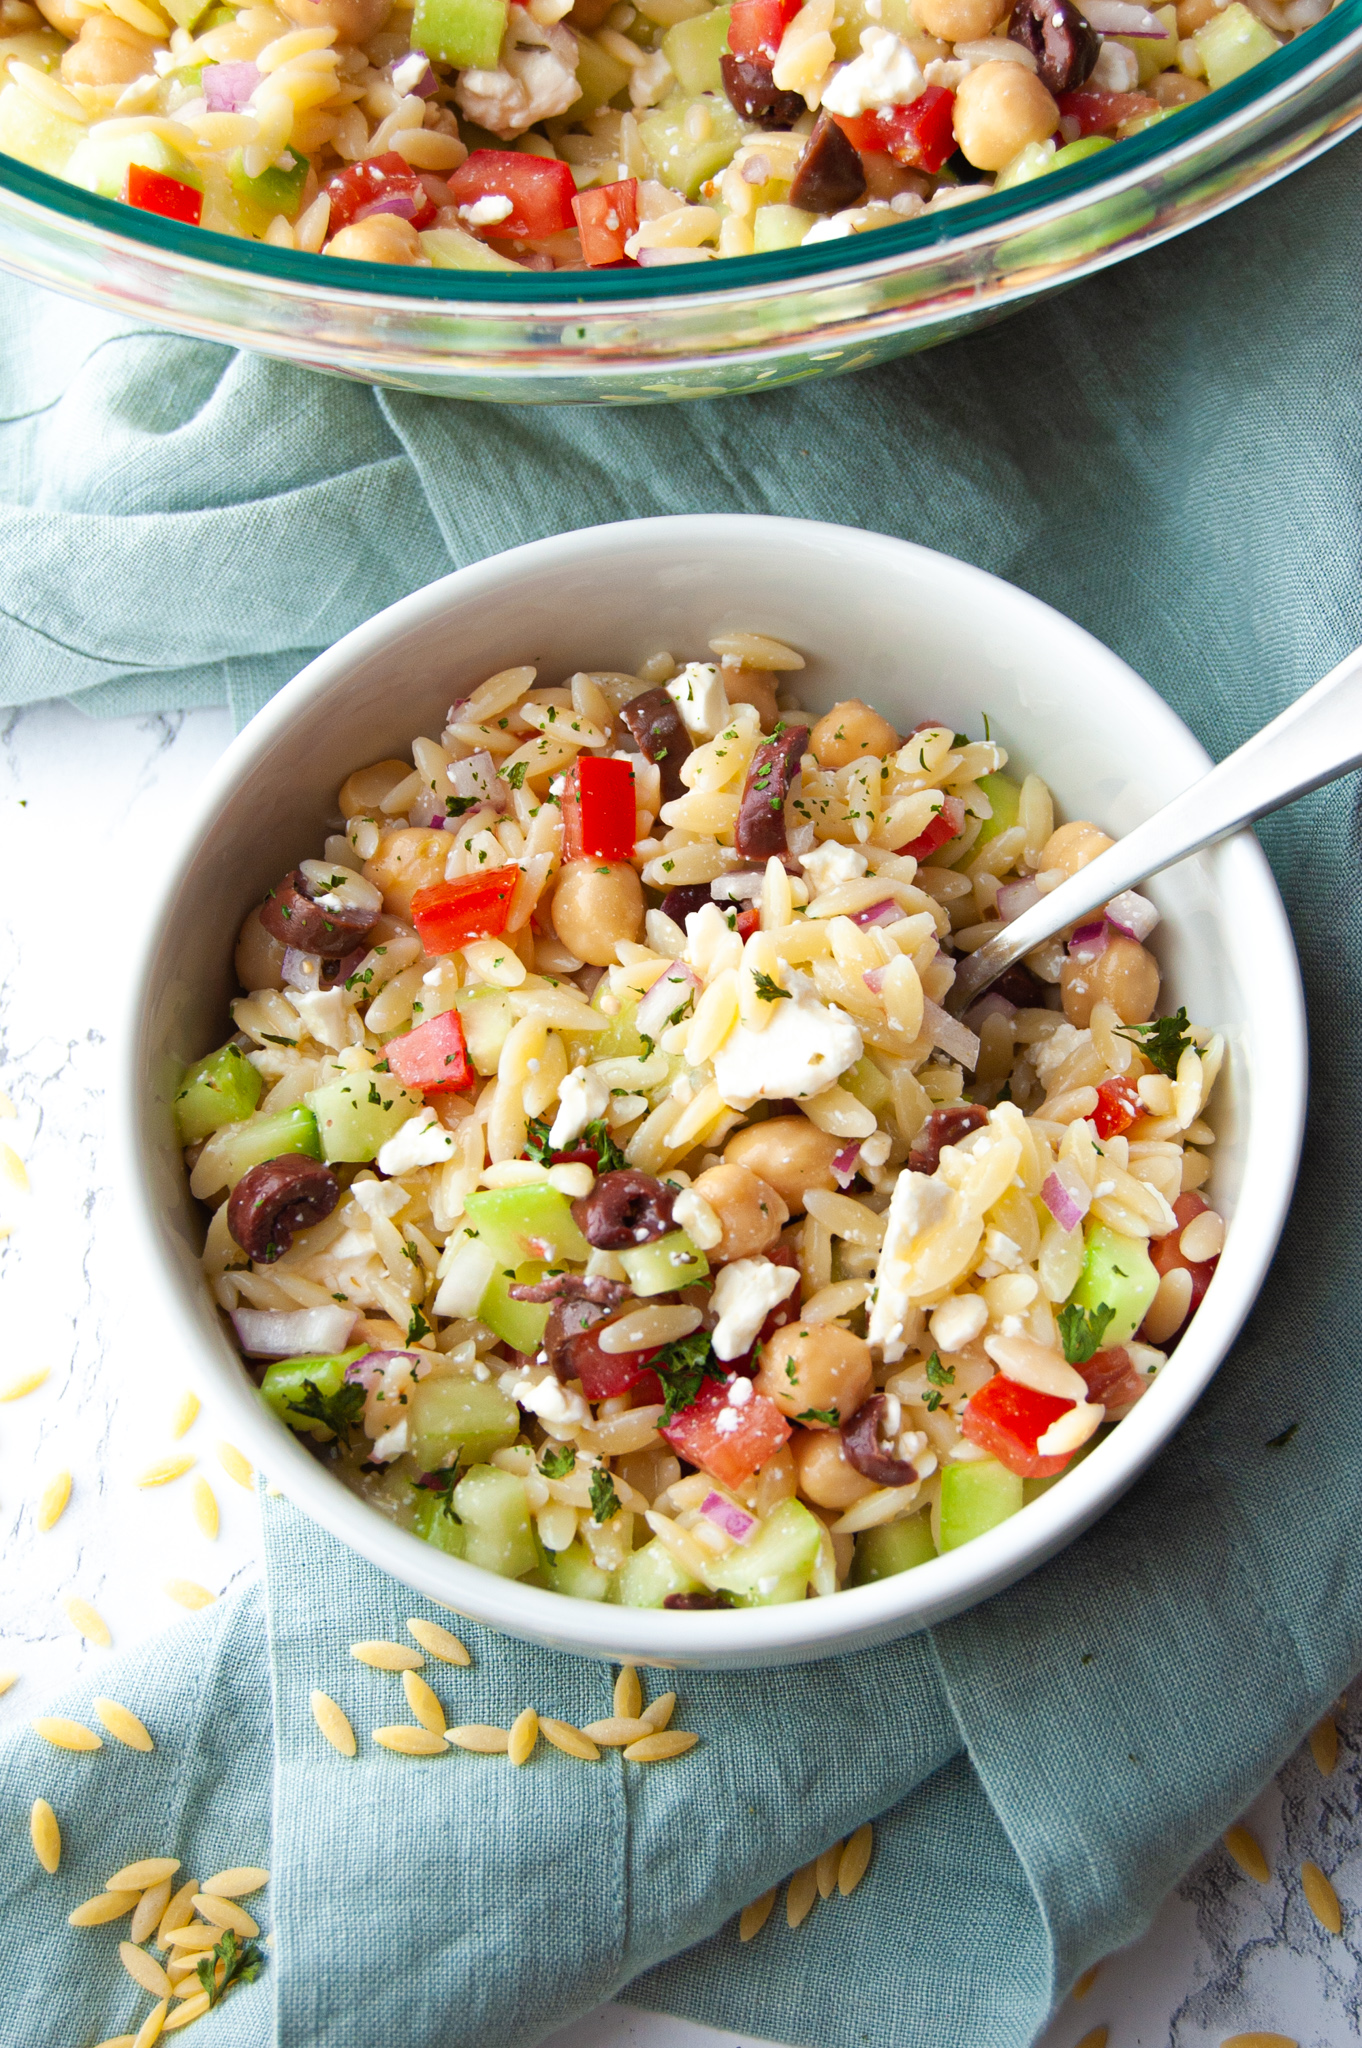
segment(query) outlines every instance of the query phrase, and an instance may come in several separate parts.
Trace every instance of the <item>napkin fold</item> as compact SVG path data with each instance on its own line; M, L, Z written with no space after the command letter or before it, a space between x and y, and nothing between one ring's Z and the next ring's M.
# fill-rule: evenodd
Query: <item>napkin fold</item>
M3 2036L49 2048L116 2035L148 2001L77 1959L113 1936L68 1931L64 1915L127 1857L166 1851L200 1872L243 1859L271 1866L269 1967L208 2022L229 2048L520 2048L624 1985L632 2001L819 2048L1023 2048L1078 1970L1141 1929L1169 1884L1240 1810L1362 1660L1355 1588L1362 1559L1362 1382L1353 1359L1362 1262L1361 1103L1350 1024L1362 1009L1356 796L1349 783L1319 792L1262 828L1300 945L1312 1023L1313 1098L1301 1179L1279 1256L1243 1336L1193 1415L1141 1483L1082 1540L1006 1594L938 1629L869 1654L781 1672L682 1675L678 1719L701 1744L667 1766L584 1765L542 1748L524 1770L465 1755L406 1761L373 1746L372 1727L406 1717L399 1686L348 1657L357 1636L403 1637L424 1604L267 1498L265 1582L99 1677L153 1728L156 1752L61 1756L24 1729L0 1746L0 1888L19 1968L0 1990ZM856 378L671 410L509 412L349 387L0 285L0 697L10 704L62 693L100 715L228 702L242 719L320 646L423 580L505 545L600 519L711 509L801 513L903 534L997 570L1078 618L1153 680L1217 756L1235 746L1334 663L1359 634L1359 146L1354 143L1210 227L955 345ZM527 1703L581 1722L606 1710L604 1669L461 1625L475 1664L434 1675L451 1717L507 1723ZM876 1856L857 1894L739 1946L733 1912L861 1820L873 1817ZM50 1798L69 1842L57 1877L39 1871L23 1839L29 1802ZM327 1751L309 1716L314 1685L340 1700L361 1735L353 1762ZM55 1708L91 1720L88 1685Z

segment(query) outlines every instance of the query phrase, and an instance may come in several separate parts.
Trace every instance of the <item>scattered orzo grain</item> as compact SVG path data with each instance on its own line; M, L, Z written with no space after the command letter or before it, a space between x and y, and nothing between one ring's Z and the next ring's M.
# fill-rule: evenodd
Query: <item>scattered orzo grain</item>
M164 1946L184 1954L205 1953L213 1948L221 1937L219 1929L193 1921L171 1931L165 1938Z
M138 1946L144 1944L157 1930L170 1899L172 1882L169 1876L144 1891L134 1912L129 1930L129 1939Z
M136 2048L136 2038L128 2033L115 2037L110 2037L98 2045L98 2048Z
M135 1982L158 1998L170 1998L171 1986L164 1970L150 1955L130 1941L125 1940L119 1943L119 1955L125 1969Z
M27 1192L30 1184L27 1171L21 1159L7 1144L0 1142L0 1173L21 1191Z
M527 1762L537 1743L539 1732L539 1721L536 1711L531 1707L526 1707L515 1719L509 1732L507 1752L510 1763L518 1767Z
M70 1471L60 1471L50 1479L40 1495L35 1516L38 1529L42 1532L50 1531L62 1515L69 1501L72 1483Z
M413 1637L429 1655L441 1661L460 1666L471 1665L471 1655L460 1639L441 1625L422 1618L411 1618L406 1624Z
M643 1710L639 1718L654 1732L659 1732L668 1727L676 1705L676 1693L667 1691Z
M804 1866L789 1879L786 1895L786 1924L792 1929L798 1928L808 1916L818 1896L817 1865L816 1860Z
M416 1757L429 1757L446 1753L444 1738L423 1727L404 1724L397 1724L373 1730L373 1742L393 1752Z
M190 1470L198 1460L190 1453L169 1454L149 1467L137 1478L137 1485L143 1489L157 1487L173 1482Z
M1221 2043L1221 2048L1299 2048L1299 2044L1292 2038L1276 2033L1253 2031L1235 2034Z
M1079 1976L1072 1989L1072 1998L1081 2001L1090 1992L1102 1966L1100 1961L1092 1965Z
M1076 2048L1107 2048L1109 2034L1106 2025L1100 2025L1089 2031L1076 2046Z
M551 1745L568 1755L587 1761L599 1761L601 1749L574 1725L553 1718L541 1717L539 1721L540 1732Z
M181 1867L179 1860L170 1858L147 1858L127 1865L112 1875L107 1882L107 1890L141 1890L164 1879L173 1877Z
M96 1697L92 1702L93 1709L107 1732L123 1744L145 1753L154 1750L154 1742L142 1721L121 1703L105 1697Z
M1321 1774L1328 1777L1336 1767L1338 1752L1338 1731L1332 1716L1326 1715L1312 1729L1309 1738L1309 1744L1312 1756Z
M1255 1837L1241 1825L1235 1825L1226 1830L1222 1840L1229 1854L1246 1876L1261 1884L1268 1884L1270 1877L1270 1871L1264 1852Z
M220 1464L229 1477L247 1490L254 1490L254 1470L250 1462L240 1450L231 1443L223 1441L218 1444L218 1456Z
M18 1675L17 1671L6 1669L0 1671L0 1697L10 1690L17 1681Z
M108 1626L91 1603L77 1596L68 1596L62 1603L65 1614L77 1632L87 1643L100 1648L110 1648L111 1638Z
M839 1840L823 1851L816 1860L817 1889L820 1898L825 1900L829 1898L836 1887L837 1876L844 1844Z
M447 1726L447 1717L440 1701L428 1683L413 1670L407 1669L402 1672L403 1688L409 1707L418 1723L436 1735L442 1737Z
M38 1735L54 1746L65 1750L83 1752L99 1750L103 1745L102 1740L93 1730L76 1721L62 1717L38 1717L30 1724Z
M743 1908L739 1918L739 1938L743 1943L752 1940L767 1922L775 1903L777 1892L774 1887Z
M653 1732L649 1724L640 1718L624 1718L611 1716L585 1725L583 1731L591 1740L603 1747L622 1747Z
M204 1895L217 1898L241 1898L265 1887L269 1882L269 1870L256 1866L236 1866L223 1870L203 1883L200 1889Z
M0 1387L0 1402L7 1402L21 1398L36 1390L48 1379L50 1369L44 1366L32 1369Z
M1341 1932L1342 1920L1341 1905L1332 1884L1316 1864L1308 1860L1301 1865L1302 1886L1307 1903L1317 1922L1331 1934L1337 1935Z
M223 1929L229 1929L244 1938L254 1938L260 1934L259 1925L245 1909L232 1900L200 1892L193 1899L194 1907L201 1917L211 1925Z
M145 2018L133 2042L133 2048L153 2048L162 2033L169 2008L168 2001L163 1999Z
M310 1697L311 1710L318 1728L328 1742L341 1754L347 1757L355 1757L357 1749L356 1737L349 1719L335 1701L319 1690L312 1690Z
M137 1891L105 1891L85 1900L68 1914L68 1924L74 1927L89 1927L103 1925L132 1913L140 1895Z
M420 1652L396 1643L381 1640L352 1642L350 1653L356 1660L373 1668L393 1672L423 1669L425 1659Z
M177 2007L165 2020L163 2031L171 2032L190 2024L209 2009L210 2001L207 1992L200 1992Z
M446 1742L474 1753L490 1755L505 1754L509 1747L509 1731L486 1724L467 1724L446 1730Z
M642 1695L641 1686L636 1668L626 1665L619 1672L613 1687L613 1713L616 1718L634 1720L640 1718L642 1709Z
M192 1508L195 1521L202 1535L209 1541L216 1540L219 1532L219 1512L217 1500L208 1481L201 1476L195 1479L192 1491Z
M55 1874L59 1865L62 1847L60 1829L54 1810L46 1800L39 1798L33 1802L30 1813L30 1836L34 1852L41 1866L50 1874Z
M178 1888L172 1895L158 1925L156 1945L166 1948L171 1934L189 1923L193 1916L192 1900L198 1889L196 1882L191 1879Z
M170 1598L191 1611L201 1609L215 1602L217 1596L201 1584L185 1579L173 1579L165 1582L163 1589Z
M178 1398L172 1411L170 1421L171 1434L175 1438L182 1438L193 1425L200 1411L200 1400L191 1389L185 1389Z
M698 1734L690 1732L671 1729L665 1731L651 1732L626 1746L622 1752L626 1760L635 1763L651 1763L674 1759L688 1752L699 1740Z
M848 1839L840 1860L838 1872L838 1887L842 1896L849 1896L862 1879L870 1862L873 1844L873 1827L868 1821L855 1830Z

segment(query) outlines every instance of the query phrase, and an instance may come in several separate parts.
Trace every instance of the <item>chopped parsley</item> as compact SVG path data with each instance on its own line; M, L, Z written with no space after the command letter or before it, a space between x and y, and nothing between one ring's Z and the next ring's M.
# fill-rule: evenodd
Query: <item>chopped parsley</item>
M547 1445L538 1467L540 1474L549 1479L564 1479L574 1470L576 1459L576 1446L571 1443Z
M419 1305L414 1305L407 1329L407 1343L414 1344L421 1338L432 1334L431 1327Z
M781 999L791 999L791 992L777 984L771 976L761 971L755 971L753 977L755 989L760 1000L769 1004Z
M427 1472L411 1483L414 1490L429 1492L437 1496L439 1503L438 1511L454 1523L461 1523L461 1518L454 1508L453 1495L462 1474L457 1463L453 1466Z
M196 1965L196 1974L207 1996L210 2008L220 2001L234 1982L250 1982L259 1975L265 1960L257 1944L252 1939L242 1943L233 1929L227 1929L210 1954L201 1958ZM224 1968L222 1983L217 1984L216 1973L219 1962Z
M1193 1043L1190 1026L1185 1007L1180 1007L1174 1015L1160 1017L1147 1024L1132 1027L1117 1034L1126 1038L1136 1046L1159 1072L1171 1079L1175 1078L1181 1056Z
M364 1406L366 1397L364 1388L358 1384L343 1383L334 1394L324 1394L312 1378L303 1380L304 1398L288 1402L290 1412L322 1424L337 1437L343 1437L358 1420Z
M1071 1304L1059 1310L1057 1319L1064 1356L1070 1365L1079 1366L1091 1359L1102 1347L1102 1341L1109 1324L1115 1320L1116 1310L1103 1303L1090 1312L1077 1305Z
M523 786L528 763L521 761L512 764L501 771L502 777L513 790L520 790Z
M261 1036L265 1041L290 1048L296 1047L298 1040L281 1036L275 1034L261 1032Z
M828 1409L809 1408L795 1417L796 1421L806 1424L813 1422L820 1423L832 1428L840 1427L840 1418L836 1410Z
M611 1474L599 1465L592 1472L590 1483L591 1518L600 1525L621 1511L621 1504L614 1488Z
M477 806L482 800L476 796L456 796L445 798L446 815L450 818L458 818Z
M935 1349L926 1363L925 1370L927 1380L933 1387L944 1388L954 1384L956 1376L955 1367L943 1367L938 1353Z
M725 1368L714 1356L709 1334L701 1330L663 1346L649 1363L663 1384L665 1393L663 1424L672 1420L676 1414L690 1407L697 1398L706 1379L722 1380L725 1376Z
M626 1166L625 1155L609 1132L603 1118L589 1123L569 1148L553 1148L549 1142L551 1126L547 1119L533 1117L527 1124L525 1156L546 1167L565 1151L591 1150L597 1154L597 1175L616 1170Z

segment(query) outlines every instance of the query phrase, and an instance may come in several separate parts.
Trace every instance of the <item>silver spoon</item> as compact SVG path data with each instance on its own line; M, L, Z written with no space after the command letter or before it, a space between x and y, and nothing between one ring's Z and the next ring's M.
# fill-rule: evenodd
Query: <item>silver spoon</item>
M1360 647L1251 739L1084 868L1041 899L960 963L944 1007L960 1017L997 977L1046 940L1105 906L1113 897L1319 787L1362 766L1362 651Z

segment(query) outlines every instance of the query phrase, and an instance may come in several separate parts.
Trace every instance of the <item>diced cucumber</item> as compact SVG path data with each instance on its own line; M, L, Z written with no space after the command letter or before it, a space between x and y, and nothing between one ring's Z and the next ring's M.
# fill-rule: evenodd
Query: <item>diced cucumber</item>
M524 1484L519 1477L488 1465L477 1465L467 1472L454 1491L454 1504L464 1530L464 1555L468 1562L512 1579L539 1567L540 1553L532 1528Z
M529 1261L510 1268L497 1267L478 1305L478 1318L514 1350L533 1356L540 1349L550 1310L549 1305L513 1300L508 1292L512 1284L532 1285L543 1277L546 1268L542 1262Z
M864 1054L841 1078L841 1085L868 1109L877 1114L880 1109L891 1100L890 1086L882 1071L869 1055Z
M727 47L731 8L725 5L674 23L663 36L661 47L683 91L690 94L711 93L722 95L724 91L720 57Z
M860 35L867 28L885 28L909 44L923 33L911 0L840 0L831 30L837 57L849 61L861 56Z
M1018 821L1021 787L1016 781L1001 772L978 777L978 785L992 805L992 816L983 823L974 845L978 846L1014 827Z
M708 1260L683 1230L677 1230L651 1243L627 1249L618 1254L629 1278L634 1294L642 1298L694 1285L709 1274Z
M699 1583L684 1573L665 1546L656 1538L631 1553L617 1574L611 1597L616 1603L638 1608L662 1608L668 1596L703 1590Z
M420 1380L407 1391L408 1453L424 1472L453 1464L455 1452L466 1466L486 1461L492 1452L514 1442L520 1430L518 1406L490 1380L482 1381L460 1376Z
M0 93L0 150L52 175L63 176L73 155L86 139L88 131L84 124L59 114L15 83L7 83Z
M410 36L412 47L451 67L496 70L509 14L507 0L417 0Z
M1053 140L1048 138L1043 141L1028 142L996 175L993 191L1003 191L1032 180L1050 170L1056 152Z
M458 228L436 228L423 231L420 236L423 249L434 267L486 271L519 271L521 266L500 255L473 235ZM430 1021L423 1009L422 1021Z
M257 232L262 234L272 220L280 215L291 222L297 217L310 167L308 159L295 150L286 153L293 158L293 168L286 170L271 164L260 176L252 178L245 171L243 150L236 150L227 161L227 170L231 187L241 205L244 218L262 223Z
M1112 146L1114 138L1106 136L1088 136L1061 147L1050 160L1047 169L1051 171L1061 170L1086 159L1099 152Z
M459 992L454 1005L460 1015L469 1057L478 1073L490 1077L496 1074L502 1050L515 1021L515 1014L508 996L501 990L487 986L476 986Z
M635 1025L637 1002L624 1003L616 1014L607 1017L602 1009L602 1002L610 993L608 977L602 977L590 1007L601 1016L603 1028L596 1033L563 1031L562 1035L570 1067L598 1059L643 1056L647 1049Z
M330 1441L330 1434L323 1425L299 1414L293 1404L305 1399L309 1381L323 1397L335 1396L343 1385L348 1365L366 1355L372 1347L363 1344L340 1354L305 1356L272 1362L267 1369L261 1387L263 1399L296 1432L310 1435L321 1441Z
M1228 83L1276 52L1281 46L1277 38L1240 0L1233 0L1231 4L1197 31L1192 39L1204 65L1208 85L1213 90Z
M1136 57L1138 69L1137 85L1144 88L1167 66L1171 55L1175 57L1178 46L1178 33L1175 6L1156 9L1156 17L1167 31L1166 36L1116 36L1104 39L1122 45Z
M207 1139L191 1172L190 1187L196 1199L207 1199L224 1187L230 1190L250 1168L281 1155L298 1153L317 1158L323 1155L317 1120L310 1107L296 1105L282 1112L260 1113L226 1125Z
M821 1546L822 1524L799 1501L782 1501L748 1541L735 1547L717 1564L710 1576L717 1587L731 1592L744 1605L783 1604L803 1598Z
M460 1557L465 1556L465 1536L462 1524L446 1510L444 1502L436 1493L427 1489L413 1488L410 1528L425 1541L445 1554Z
M179 27L192 32L199 24L212 5L212 0L165 0L166 10Z
M1116 1232L1091 1220L1085 1230L1085 1258L1081 1274L1069 1302L1090 1312L1105 1306L1116 1311L1102 1337L1102 1348L1110 1349L1128 1342L1140 1326L1160 1283L1144 1242Z
M929 1561L937 1555L928 1514L918 1513L893 1523L861 1532L856 1538L853 1562L846 1581L848 1586L865 1585L895 1575Z
M568 111L566 119L580 121L615 98L628 84L629 74L624 65L599 46L591 36L579 36L578 41L577 79L581 88L581 96Z
M939 1549L944 1553L970 1541L1013 1516L1023 1505L1023 1483L1021 1478L993 1459L947 1464L942 1471L939 1504Z
M712 89L692 100L679 95L649 113L639 121L639 136L657 178L692 201L697 199L701 185L726 167L747 130L726 97ZM686 118L691 106L702 106L709 115L709 135L704 141L691 140ZM713 18L705 15L676 27L693 28Z
M753 216L754 253L779 251L799 246L807 233L815 224L818 216L788 204L778 203L758 207Z
M557 1553L545 1551L543 1568L545 1583L550 1590L572 1597L603 1602L612 1596L615 1575L596 1566L587 1547L580 1539L575 1539L569 1547Z
M316 1118L324 1158L330 1162L371 1162L386 1141L414 1115L425 1107L423 1096L402 1086L391 1074L357 1070L308 1094L304 1100Z
M252 1114L263 1090L263 1079L235 1043L229 1042L188 1068L175 1099L175 1112L181 1145L194 1145L223 1126L243 1120Z
M527 1185L479 1191L466 1197L465 1224L495 1256L499 1266L516 1266L531 1258L556 1266L588 1261L592 1249L576 1224L567 1197L545 1182Z
M202 191L204 178L183 154L154 130L108 137L89 133L71 157L64 174L70 181L109 198L121 198L130 166L134 164L168 176Z

